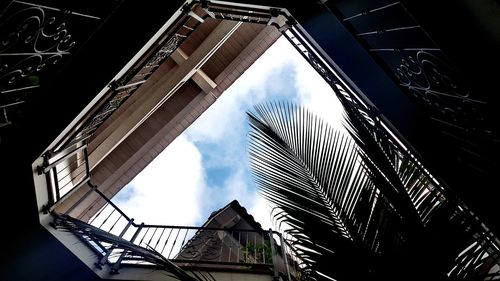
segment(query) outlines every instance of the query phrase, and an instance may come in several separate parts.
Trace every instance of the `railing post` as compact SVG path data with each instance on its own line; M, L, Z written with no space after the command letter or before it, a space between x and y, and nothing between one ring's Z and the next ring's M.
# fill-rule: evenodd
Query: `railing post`
M100 259L96 264L96 265L100 270L102 267L102 265L104 265L112 252L115 248L114 244L113 246L112 244L104 256L100 258ZM142 225L144 224L141 224L136 231L131 239L131 242L133 242L139 233L142 228ZM133 222L133 219L131 219L125 228L120 235L120 239L124 234L125 232ZM123 252L120 256L120 257L117 262L117 263L122 261Z
M269 230L269 235L271 251L272 255L273 269L273 280L278 281L279 279L278 269L277 267L276 254L274 241L273 236L273 232L271 228Z
M58 172L56 167L55 165L52 169L53 177L54 181L55 197L55 202L58 202L60 199L60 189L59 185Z
M37 171L38 175L40 175L44 174L47 185L48 202L44 205L42 210L44 214L48 214L50 210L50 208L54 205L55 201L54 198L55 196L54 191L54 187L52 183L52 178L51 173L47 173L45 170L45 166L49 166L49 160L50 156L46 153L42 155L43 159L43 164L38 166L37 167Z
M133 218L129 220L127 224L119 235L120 238L124 237L123 236L129 228L133 223L134 219Z
M121 262L125 256L125 254L126 253L122 252L119 257L117 261L113 265L110 273L113 274L118 274L119 267ZM130 241L131 242L133 243L139 234L142 229L144 225L144 223L140 223L142 224L138 226L138 228L132 237ZM125 229L121 235L123 235L126 230ZM130 223L132 223L132 219Z
M284 241L283 237L281 233L279 233L280 241L282 252L283 259L285 267L286 274L288 279L288 281L291 281L289 268L287 255Z

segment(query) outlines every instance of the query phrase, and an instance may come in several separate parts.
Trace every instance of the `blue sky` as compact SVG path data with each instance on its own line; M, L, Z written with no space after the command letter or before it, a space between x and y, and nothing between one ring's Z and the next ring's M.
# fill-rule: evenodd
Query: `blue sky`
M201 225L211 213L236 199L266 228L272 227L269 217L270 206L258 193L250 174L246 150L248 128L246 113L253 105L267 101L288 100L307 107L330 122L334 127L340 127L342 112L341 106L328 85L284 38L280 38L204 113L182 134L178 137L129 184L112 200L137 222L174 225Z

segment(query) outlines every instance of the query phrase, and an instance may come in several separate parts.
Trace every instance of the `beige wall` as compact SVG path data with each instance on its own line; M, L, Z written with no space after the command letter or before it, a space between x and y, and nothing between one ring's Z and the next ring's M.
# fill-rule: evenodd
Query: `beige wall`
M242 24L221 47L210 58L200 69L210 79L217 85L210 93L204 92L196 82L190 79L147 119L119 144L101 161L92 169L92 183L96 184L100 190L110 198L112 197L135 177L139 173L180 134L193 122L259 57L264 53L267 48L279 38L280 34L276 28L269 26L250 24ZM96 147L109 135L110 126L115 126L135 108L141 108L140 94L146 95L150 86L155 84L149 81L140 87L146 87L142 91L131 96L96 132L89 146L91 156ZM180 47L186 56L191 56L202 41L219 25L220 21L208 18L191 37L187 38ZM104 203L93 194L71 214L85 220L95 214ZM169 58L150 79L156 80L175 71L179 66L173 59ZM58 211L62 212L86 192L87 186L76 192L60 205Z

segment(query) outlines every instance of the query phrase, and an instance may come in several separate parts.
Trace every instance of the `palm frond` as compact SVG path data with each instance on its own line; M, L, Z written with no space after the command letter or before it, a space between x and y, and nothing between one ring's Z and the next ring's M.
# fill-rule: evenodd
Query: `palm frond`
M398 227L401 223L396 211L388 205L389 201L374 183L372 172L367 167L356 143L348 136L334 129L315 115L303 108L288 103L257 105L254 113L247 113L250 126L248 153L250 158L250 166L256 183L264 197L278 206L287 215L279 214L292 229L287 232L296 237L294 244L300 245L305 257L313 262L315 267L322 272L337 275L353 276L352 267L349 262L359 265L359 258L371 256L367 249L372 249L375 254L382 251L379 233L388 229L389 224ZM371 271L369 261L365 272L357 268L358 277ZM339 268L333 270L330 262L322 262L337 259Z
M313 279L322 280L325 275L343 280L354 280L368 277L395 278L414 267L423 269L412 278L447 278L461 280L476 280L499 276L500 253L498 239L455 197L446 191L408 150L400 145L377 120L369 119L354 105L345 101L345 125L348 131L348 135L335 131L307 110L288 103L275 103L257 106L254 113L248 113L250 127L249 146L250 166L256 182L263 196L276 205L275 219L288 225L286 232L292 238L289 243L297 248L306 266L303 267ZM437 256L436 249L442 250Z

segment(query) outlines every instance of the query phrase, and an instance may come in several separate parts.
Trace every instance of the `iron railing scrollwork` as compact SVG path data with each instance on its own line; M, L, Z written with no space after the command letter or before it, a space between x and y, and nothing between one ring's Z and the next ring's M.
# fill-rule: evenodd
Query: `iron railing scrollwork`
M73 145L78 142L88 139L107 119L114 112L140 87L140 85L146 83L148 79L152 74L179 46L201 23L198 19L193 18L190 13L186 12L176 19L172 26L166 33L162 35L154 45L156 47L148 51L124 74L118 79L109 83L109 90L91 111L86 114L71 130L66 136L53 147L52 152L57 152L65 149ZM192 8L188 6L188 10Z
M10 124L17 117L16 112L11 109L19 110L19 106L30 100L30 94L52 77L59 69L62 61L68 58L82 41L92 33L93 27L97 27L101 19L92 15L74 12L62 8L15 0L10 2L0 14L0 76L0 105L3 109L4 121L0 123L0 127ZM82 22L87 23L85 31L78 29Z
M326 7L339 17L346 28L358 41L410 99L424 115L421 120L434 131L446 152L452 156L452 165L459 168L465 163L473 169L466 170L479 178L484 178L487 184L488 174L493 174L496 169L495 159L499 153L496 149L499 137L499 133L495 121L495 114L489 98L480 90L481 86L471 84L474 80L466 76L466 71L460 70L459 63L454 63L445 50L441 49L427 30L415 18L411 7L403 1L396 1L389 4L381 3L379 7L370 4L370 9L356 11L351 8L362 3L358 0L350 7L341 3L330 2L325 3Z
M460 75L443 59L439 57L439 52L432 52L423 50L419 50L414 52L405 52L401 54L402 57L401 62L395 69L395 75L399 80L402 87L406 88L409 93L432 113L435 120L457 126L465 130L487 136L492 134L491 129L483 124L484 118L483 114L485 102L473 96L468 88L459 78Z
M137 87L133 86L122 90L116 91L114 96L99 110L81 130L79 134L70 142L66 146L66 147L89 138L92 134L112 113L117 110L122 103L126 100Z
M180 44L182 37L176 34L174 34L174 36L169 39L165 45L161 47L158 51L146 64L145 68L157 67L163 62L165 58L169 57L176 49Z
M490 230L449 190L434 178L408 146L404 145L390 128L376 109L366 102L347 85L320 57L317 51L302 38L300 32L293 26L282 33L311 65L325 80L331 87L352 118L356 118L362 121L363 125L377 143L405 185L405 192L413 204L424 226L435 227L434 215L440 213L441 220L444 214L450 218L445 223L458 232L450 235L461 235L455 250L455 260L448 274L449 278L470 278L499 276L500 270L495 270L495 265L500 267L500 242ZM427 52L419 51L420 58L409 58L398 71L401 78L401 83L422 95L437 95L435 86L446 88L454 93L452 98L463 100L469 99L469 93L461 88L451 75L441 71L436 67L436 63ZM471 99L468 103L480 105L481 101ZM471 121L479 115L463 118ZM430 98L427 102L434 103ZM471 107L471 113L475 112Z

